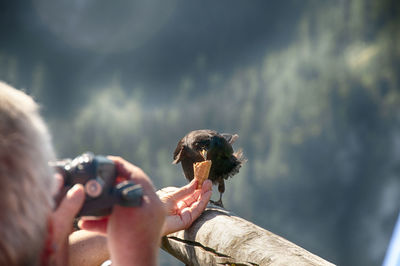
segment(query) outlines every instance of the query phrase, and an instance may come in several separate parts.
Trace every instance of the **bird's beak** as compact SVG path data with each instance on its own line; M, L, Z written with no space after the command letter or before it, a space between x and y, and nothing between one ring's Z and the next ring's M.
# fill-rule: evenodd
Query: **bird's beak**
M205 160L207 160L207 150L203 149L200 151L200 153L204 159Z

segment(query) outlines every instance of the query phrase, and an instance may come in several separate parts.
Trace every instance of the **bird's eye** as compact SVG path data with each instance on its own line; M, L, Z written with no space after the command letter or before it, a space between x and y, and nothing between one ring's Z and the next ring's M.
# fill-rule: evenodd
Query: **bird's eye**
M208 140L201 140L199 141L194 143L194 147L196 150L207 149L208 149L208 148L210 141Z
M197 149L201 148L201 144L199 142L195 142L197 143L194 143L194 147Z

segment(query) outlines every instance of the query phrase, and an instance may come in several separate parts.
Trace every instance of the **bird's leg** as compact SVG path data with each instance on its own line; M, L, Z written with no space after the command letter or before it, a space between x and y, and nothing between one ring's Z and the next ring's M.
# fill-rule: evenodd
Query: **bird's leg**
M220 198L219 199L215 204L223 208L224 208L222 200L222 194L223 194L225 190L225 186L224 181L222 178L221 180L219 180L218 190L220 194Z

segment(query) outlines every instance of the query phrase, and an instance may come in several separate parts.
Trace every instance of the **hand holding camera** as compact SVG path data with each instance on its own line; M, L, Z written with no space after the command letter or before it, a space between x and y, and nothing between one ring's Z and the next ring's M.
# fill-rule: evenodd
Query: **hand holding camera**
M85 153L72 160L70 159L61 160L51 164L55 169L59 173L63 176L64 182L64 188L57 198L62 198L67 190L76 184L81 184L85 187L86 198L84 204L77 217L84 216L105 216L110 214L115 204L127 207L134 207L142 205L143 187L138 184L134 184L132 180L122 179L117 178L117 173L114 162L106 157L97 155L97 157L91 153Z

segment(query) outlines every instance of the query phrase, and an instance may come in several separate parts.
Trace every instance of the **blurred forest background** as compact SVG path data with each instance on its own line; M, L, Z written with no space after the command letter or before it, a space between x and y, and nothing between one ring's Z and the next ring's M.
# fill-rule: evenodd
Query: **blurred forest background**
M140 166L151 176L157 188L184 185L185 180L180 166L172 165L172 154L178 140L190 130L208 128L241 135L234 148L242 147L248 161L239 174L228 182L224 202L228 209L336 264L343 265L381 265L400 206L400 2L395 0L279 1L195 1L173 0L168 1L78 0L61 1L41 0L15 1L1 0L0 5L0 79L31 94L42 106L42 112L49 124L59 158L73 157L85 151L122 156ZM160 265L175 265L180 263L163 252Z

